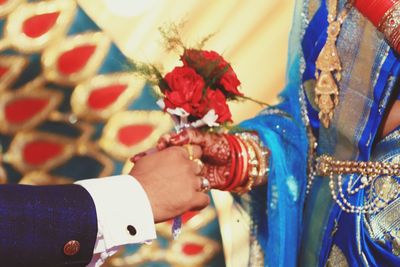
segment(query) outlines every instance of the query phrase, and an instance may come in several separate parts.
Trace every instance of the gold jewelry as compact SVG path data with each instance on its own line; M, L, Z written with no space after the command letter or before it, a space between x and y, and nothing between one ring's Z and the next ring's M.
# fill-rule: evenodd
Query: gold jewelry
M256 179L255 182L257 184L266 184L268 179L268 175L267 174L269 170L269 165L268 167L269 162L269 158L270 152L267 148L261 146L257 141L253 140L250 136L247 140L253 148L256 154L257 159L259 164L258 174Z
M328 176L330 180L329 183L332 197L342 210L349 213L366 213L370 214L375 213L388 205L390 201L396 198L400 192L398 189L391 190L389 194L384 198L380 197L381 192L378 192L377 196L374 196L371 202L365 205L360 206L356 206L350 203L347 199L348 196L353 195L373 184L374 180L379 177L383 176L390 179L394 176L400 176L400 164L386 162L344 161L336 160L332 157L327 155L322 155L316 159L317 164L316 167L317 174L324 176ZM343 187L343 174L351 174L347 186L347 196L345 194ZM354 174L359 174L359 184L357 180L353 181L354 177Z
M374 162L370 161L366 162L364 161L344 161L336 160L332 157L327 155L323 155L317 158L317 167L318 175L326 176L331 173L336 174L342 174L359 173L363 175L370 176L388 175L389 176L400 176L400 164L396 163L382 162Z
M341 64L336 45L337 38L340 32L341 26L348 14L352 6L352 1L346 2L344 9L337 16L337 10L338 0L328 0L328 21L329 25L327 29L327 40L318 57L316 63L316 76L317 80L315 88L315 101L319 109L319 118L322 124L326 128L328 128L333 117L333 112L339 101L339 92L338 83L341 78Z
M189 160L194 160L193 146L190 144L185 144L183 147L187 150L188 154Z
M246 136L244 136L237 134L236 136L242 141L249 156L248 163L247 161L248 165L247 181L243 186L239 186L234 189L233 192L235 192L241 195L251 191L251 190L258 175L259 171L258 166L259 168L259 163L254 149L249 143Z
M399 18L400 10L400 2L396 1L390 9L386 11L386 12L380 21L378 26L378 30L384 34L386 38L394 49L399 52L400 44L400 16Z
M255 179L254 184L258 185L262 184L266 184L268 179L269 165L270 152L267 148L263 146L259 138L256 134L253 134L248 132L244 132L239 134L241 138L241 140L244 140L248 142L248 143L253 149L255 153L257 161L259 162L257 164L258 168L258 172L256 175L254 171L254 173Z

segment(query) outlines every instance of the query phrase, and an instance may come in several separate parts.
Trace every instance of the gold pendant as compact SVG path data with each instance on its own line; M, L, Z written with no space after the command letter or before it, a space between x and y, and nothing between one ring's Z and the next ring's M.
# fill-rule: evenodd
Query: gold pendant
M333 112L339 101L339 88L337 83L341 78L340 72L341 70L341 65L336 46L336 41L340 31L342 20L337 18L336 10L337 4L337 0L329 0L329 12L328 19L329 25L327 31L327 40L316 61L316 76L317 80L315 88L315 101L319 109L319 118L322 124L326 128L328 128L333 117Z

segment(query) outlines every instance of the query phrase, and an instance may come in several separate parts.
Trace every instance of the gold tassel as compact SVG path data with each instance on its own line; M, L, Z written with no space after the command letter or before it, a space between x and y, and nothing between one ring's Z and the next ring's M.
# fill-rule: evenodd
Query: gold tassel
M322 124L326 128L328 128L333 117L334 108L339 104L339 88L337 83L341 80L341 64L336 45L337 38L340 32L341 26L351 7L351 5L347 4L339 16L337 16L337 0L328 0L328 6L329 13L328 16L328 21L329 25L327 31L327 40L318 57L316 63L316 69L317 67L316 76L317 80L315 88L315 101L319 109L319 118Z

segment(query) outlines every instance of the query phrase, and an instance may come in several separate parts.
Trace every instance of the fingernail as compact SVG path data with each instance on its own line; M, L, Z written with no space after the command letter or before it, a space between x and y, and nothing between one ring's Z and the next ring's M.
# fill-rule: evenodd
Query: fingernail
M165 148L166 146L167 145L163 142L159 142L161 143L157 143L156 148L159 150L161 150Z
M133 163L137 162L140 158L144 157L146 154L145 152L140 152L142 153L139 153L130 158L130 161Z

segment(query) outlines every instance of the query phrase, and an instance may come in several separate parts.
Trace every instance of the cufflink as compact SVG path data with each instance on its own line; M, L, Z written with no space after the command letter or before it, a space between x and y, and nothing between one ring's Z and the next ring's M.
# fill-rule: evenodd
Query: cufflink
M64 249L63 250L65 255L69 256L73 256L77 254L80 250L80 243L78 241L74 240L70 240L64 245Z
M137 232L136 228L134 226L130 225L129 226L128 224L127 229L130 235L135 236Z

